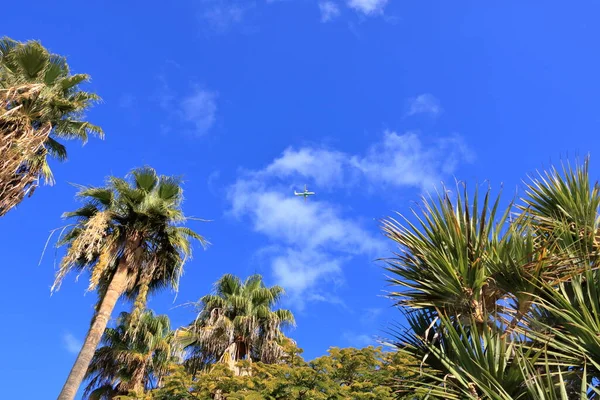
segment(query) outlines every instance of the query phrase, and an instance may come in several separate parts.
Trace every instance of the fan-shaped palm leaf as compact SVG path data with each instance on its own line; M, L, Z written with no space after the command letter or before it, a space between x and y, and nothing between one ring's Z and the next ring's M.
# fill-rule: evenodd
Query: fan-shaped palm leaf
M280 329L294 323L292 311L280 309L273 311L273 307L278 301L283 293L283 288L276 286L268 288L264 284L261 275L254 275L243 281L234 275L226 274L215 283L215 293L202 297L199 303L199 314L194 322L177 333L178 340L194 355L203 354L202 359L225 360L233 371L240 372L235 365L237 361L246 358L270 363L277 362L282 353L279 342L284 337Z
M93 93L82 91L78 86L90 78L84 74L71 75L65 59L49 52L40 43L33 41L23 43L17 42L5 37L0 39L0 160L0 216L6 213L27 195L31 195L39 180L43 179L46 183L53 183L53 175L48 162L48 155L60 161L67 159L67 149L58 139L77 139L86 142L89 134L102 135L102 129L82 119L84 111L100 98Z
M172 185L178 181L169 177L159 176L149 166L132 172L130 181L111 177L106 187L81 187L78 197L86 202L83 207L73 212L65 213L65 217L72 219L74 223L58 243L67 246L67 252L60 265L53 289L57 289L70 270L89 270L91 274L89 290L98 289L100 299L90 332L59 399L72 399L82 379L116 302L123 295L135 301L129 325L130 333L134 338L138 332L137 327L149 293L164 287L177 288L185 261L191 256L192 247L189 239L198 239L202 245L208 244L201 236L179 225L187 221L181 210L182 196L181 186L166 198L159 192L165 183Z
M118 395L125 395L130 392L139 392L160 380L162 376L166 374L171 362L176 360L178 351L168 317L164 315L155 316L152 311L147 310L142 314L138 326L138 334L134 337L128 334L131 321L131 315L127 313L122 313L117 320L117 327L106 329L102 339L103 346L97 349L86 373L86 378L89 382L84 395L91 399L111 399Z

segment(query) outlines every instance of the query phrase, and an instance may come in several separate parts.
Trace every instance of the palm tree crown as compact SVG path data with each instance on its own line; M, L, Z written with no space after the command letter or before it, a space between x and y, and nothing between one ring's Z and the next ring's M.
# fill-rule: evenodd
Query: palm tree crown
M65 58L49 52L39 42L33 41L22 43L6 38L0 38L0 157L2 161L0 168L0 215L5 213L16 204L35 187L39 178L44 179L46 183L53 183L53 176L47 160L48 155L62 161L67 157L66 147L58 140L63 139L77 139L86 142L90 133L102 136L102 129L84 120L84 111L100 98L97 95L80 89L80 85L90 79L87 74L71 74Z
M390 283L401 290L392 292L392 296L402 308L407 318L409 329L398 332L398 348L421 361L413 369L417 378L400 382L402 391L427 392L432 398L455 399L545 399L599 398L597 383L600 378L600 316L600 274L599 269L600 217L600 185L590 183L587 158L583 165L573 168L567 164L561 170L553 168L526 184L526 195L514 206L512 201L502 215L497 214L499 199L489 203L489 190L481 203L476 192L471 202L466 190L452 201L446 193L436 201L426 201L421 213L415 213L418 222L386 220L383 228L387 236L399 244L399 251L388 263L388 271L394 275Z
M281 330L284 326L294 324L293 313L285 309L272 310L284 292L280 286L266 287L260 275L252 275L243 282L237 277L226 273L215 285L215 293L202 297L199 302L200 311L195 321L187 327L178 332L178 337L183 345L204 355L208 355L214 360L228 363L232 369L236 361L243 359L268 363L277 362L283 353L279 342L284 338Z
M150 310L146 310L141 316L139 323L138 332L135 338L128 334L131 320L131 315L125 312L120 315L115 328L107 328L102 338L103 346L97 349L86 374L86 379L90 381L85 390L85 397L97 400L110 399L117 395L127 395L130 391L137 392L150 388L151 384L157 384L166 373L171 362L176 361L177 347L174 341L169 319L166 315L156 315Z
M187 221L181 209L183 197L179 178L159 176L153 168L146 167L133 170L130 181L112 176L105 187L82 187L78 195L86 202L80 209L64 214L74 222L59 243L66 246L67 250L56 276L53 290L57 289L68 272L72 270L88 270L90 274L89 291L97 288L100 296L96 314L81 351L59 398L63 400L73 399L87 369L114 307L119 298L124 295L135 301L128 327L133 338L138 333L138 323L149 293L163 287L177 288L185 260L191 256L192 250L190 240L195 239L206 245L204 238L190 229L181 225Z
M106 187L82 187L77 196L85 200L85 204L77 210L63 214L66 218L74 219L75 223L58 243L67 246L67 253L61 263L53 289L58 288L65 275L71 270L89 269L91 273L89 290L93 290L109 280L119 261L126 260L128 267L128 283L126 292L129 297L137 296L137 301L144 301L149 291L167 286L177 289L183 265L192 252L190 239L195 239L206 245L206 240L190 229L180 225L188 220L181 211L182 193L179 179L157 175L154 169L146 167L134 170L131 174L133 183L119 178L111 177Z

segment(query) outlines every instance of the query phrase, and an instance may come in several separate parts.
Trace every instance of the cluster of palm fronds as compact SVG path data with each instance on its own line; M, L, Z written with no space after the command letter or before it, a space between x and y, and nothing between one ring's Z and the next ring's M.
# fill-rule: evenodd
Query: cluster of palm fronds
M51 129L50 123L36 128L22 111L23 103L38 96L42 85L24 85L6 89L0 89L0 215L4 214L20 202L26 195L30 194L35 186L38 177L37 171L40 167L35 165L35 160L46 153L44 143L47 139Z
M171 363L178 360L179 348L174 340L173 330L171 331L169 318L165 315L155 315L152 311L148 310L143 312L137 325L138 333L135 338L131 338L129 334L132 322L130 313L122 313L117 320L117 326L113 328L107 328L102 338L102 347L98 348L86 373L86 379L89 381L84 393L84 398L95 399L111 399L119 395L125 395L131 392L140 393L155 386L160 386L161 380L167 373Z
M84 376L88 383L83 397L92 400L112 399L116 396L140 396L152 389L162 387L166 376L172 379L171 372L180 365L189 373L193 381L214 369L216 365L222 365L234 376L248 375L252 369L247 365L253 361L260 361L265 364L283 363L291 348L296 349L295 343L283 335L281 327L294 321L292 314L286 310L271 310L283 292L279 286L265 287L261 275L253 275L243 282L237 277L227 274L215 284L215 293L202 297L199 316L192 324L174 331L170 330L169 318L165 315L155 316L151 310L145 310L136 317L135 312L120 314L115 328L106 328L102 336L102 345L95 352Z
M127 332L133 342L144 332L140 326L148 295L161 288L168 287L176 289L185 263L192 253L192 241L198 240L202 245L208 244L204 238L183 224L188 221L181 208L183 193L180 180L175 177L159 175L150 167L136 169L125 179L111 177L105 187L80 187L79 198L85 202L79 209L63 214L73 222L63 229L59 244L67 247L52 289L56 290L70 271L90 271L89 290L97 289L99 296L96 313L80 355L77 359L61 395L61 399L72 399L79 386L117 300L122 296L135 300L127 324Z
M75 221L64 233L58 244L69 246L62 260L52 290L57 289L66 275L72 270L83 270L87 268L91 271L88 290L94 290L100 286L100 292L104 292L119 264L126 266L124 293L134 300L131 325L134 325L145 308L148 293L160 287L169 286L176 289L186 260L191 254L191 240L197 240L204 245L208 244L204 238L190 229L180 225L188 221L180 208L183 196L180 180L174 177L160 176L151 167L137 168L131 174L132 182L119 178L111 177L106 187L81 187L78 196L86 202L81 208L63 215Z
M199 313L196 319L188 326L176 332L178 339L187 349L191 356L187 362L200 367L211 361L219 361L228 365L230 369L238 374L242 372L238 369L237 364L239 360L260 361L268 364L279 361L284 354L281 342L284 337L281 328L294 323L293 313L286 309L271 310L273 306L278 302L284 290L278 286L266 287L260 275L253 275L243 282L237 277L227 273L215 284L215 293L202 297L198 305Z
M492 200L489 188L483 197L475 191L471 199L466 189L425 200L421 212L413 213L417 221L388 219L383 224L384 233L399 245L399 253L387 261L391 284L399 289L391 294L406 315L409 328L397 330L398 348L421 361L413 367L417 378L400 382L400 392L427 389L430 397L448 399L579 399L597 398L600 373L600 274L597 267L600 238L600 190L599 185L590 183L587 159L582 166L572 167L566 163L561 170L552 169L527 182L525 197L508 204L505 212L500 213L501 199Z
M27 195L31 195L41 177L46 183L53 183L53 176L47 160L48 155L63 161L67 157L66 148L57 139L78 139L85 142L89 133L103 134L99 127L82 120L82 113L95 101L99 99L95 94L80 90L79 85L90 78L84 74L70 74L68 65L63 57L48 52L40 43L33 41L22 43L6 38L0 38L0 216L4 215Z

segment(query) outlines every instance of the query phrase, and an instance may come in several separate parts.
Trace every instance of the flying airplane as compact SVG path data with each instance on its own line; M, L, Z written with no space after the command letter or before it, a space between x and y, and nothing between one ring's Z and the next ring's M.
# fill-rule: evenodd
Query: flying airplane
M310 192L307 190L307 186L305 184L305 187L304 192L297 193L299 192L294 191L294 195L297 196L303 196L305 201L306 201L309 196L315 195L315 192Z

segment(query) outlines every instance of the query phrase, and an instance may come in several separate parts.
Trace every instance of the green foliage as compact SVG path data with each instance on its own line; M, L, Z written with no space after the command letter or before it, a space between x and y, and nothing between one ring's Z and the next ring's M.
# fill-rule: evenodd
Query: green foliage
M284 338L281 328L294 323L293 314L288 310L280 309L272 310L284 292L280 286L266 287L260 275L252 275L243 282L237 277L226 273L215 285L214 293L202 297L198 303L199 314L191 324L177 332L177 339L192 353L192 360L187 361L191 365L202 365L206 362L220 361L228 364L230 369L236 369L235 364L238 360L247 359L269 363L278 362L283 354L282 342Z
M129 284L124 292L130 299L135 299L133 320L137 319L144 308L148 292L165 287L177 288L183 265L192 253L191 240L197 240L204 245L208 244L201 235L181 225L188 221L182 212L183 191L178 178L157 175L156 171L149 167L135 169L130 176L130 181L112 176L105 187L81 187L77 197L85 201L82 207L72 212L68 212L63 215L74 222L60 239L59 244L67 246L67 252L61 263L53 288L57 289L64 278L71 270L87 270L91 272L89 291L98 288L101 297L120 262L127 262Z
M62 161L67 158L67 150L61 140L77 139L85 143L90 134L103 135L101 128L86 121L84 114L100 98L95 94L81 89L81 84L89 80L89 76L84 74L71 74L65 58L51 53L38 42L30 41L22 43L3 36L0 40L0 158L4 161L0 173L0 216L21 201L26 194L31 195L40 177L47 183L53 183L53 175L48 162L48 156Z
M123 313L118 317L116 328L107 328L102 338L102 346L97 349L85 377L89 382L85 390L84 397L94 400L110 399L116 395L125 395L131 391L140 392L148 388L154 383L159 382L167 373L171 363L177 360L176 354L178 349L173 339L169 318L165 315L155 316L152 311L148 310L141 315L135 336L129 334L132 316L128 313Z
M498 215L499 197L490 203L491 193L487 191L482 202L477 192L470 201L467 190L457 191L454 200L446 192L436 200L426 200L415 225L407 220L402 224L391 218L384 222L384 232L399 245L398 255L388 261L388 271L397 276L390 282L400 290L391 293L407 316L409 329L397 333L399 351L421 361L411 368L414 377L397 383L403 393L416 393L425 390L430 397L445 399L547 399L598 398L596 386L600 375L598 332L600 328L598 313L600 302L598 259L600 236L598 208L600 204L600 186L590 183L587 159L582 166L565 165L562 170L552 169L527 184L527 196L514 206L511 202L504 213Z
M208 371L201 374L195 380L181 367L175 367L166 379L163 387L148 393L144 399L151 400L204 399L220 398L231 400L294 400L298 399L325 400L335 399L370 400L390 400L398 398L392 388L396 380L402 378L409 360L404 356L395 352L384 352L379 348L369 347L362 349L349 348L345 349L332 348L327 355L309 362L303 361L298 355L299 350L293 346L288 348L288 360L294 360L293 364L285 363L276 364L252 363L245 361L240 362L242 368L249 371L249 375L237 376L225 365L217 364ZM418 398L413 396L405 399Z
M87 74L78 74L72 75L65 58L51 53L36 41L18 42L4 36L0 41L0 88L6 89L26 85L43 85L42 90L33 98L28 99L21 104L24 111L31 121L40 125L49 122L52 126L51 137L57 138L87 140L90 133L102 135L102 130L98 127L80 119L85 111L95 102L99 101L99 97L93 93L82 91L79 85L90 80Z
M131 391L126 395L121 391L121 399L166 400L186 399L277 400L331 400L335 399L368 400L417 399L420 395L410 394L406 396L395 393L395 387L399 381L412 378L410 366L416 364L416 360L400 352L384 352L381 348L369 347L363 349L345 348L331 348L328 355L306 362L295 342L282 334L279 328L283 323L292 323L293 319L287 310L270 310L284 291L278 286L267 288L258 274L243 281L233 275L225 275L215 285L214 293L201 298L199 315L194 323L187 327L177 330L175 335L179 344L188 346L188 358L181 363L171 363L158 388L147 392ZM264 357L264 344L270 336L276 340L278 354L276 358ZM221 347L213 347L207 340L217 342ZM235 357L241 354L240 348L244 349L246 357ZM228 355L232 358L224 361L223 354ZM208 332L203 336L201 330ZM223 353L214 351L219 348Z

